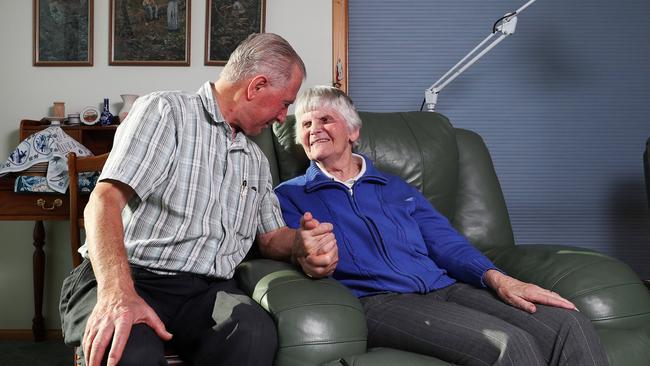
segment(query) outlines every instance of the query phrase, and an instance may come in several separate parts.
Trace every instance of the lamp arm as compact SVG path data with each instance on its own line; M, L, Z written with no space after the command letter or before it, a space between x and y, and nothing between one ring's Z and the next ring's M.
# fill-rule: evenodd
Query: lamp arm
M535 2L537 0L530 0L525 4L515 11L515 14L520 14L527 8Z
M429 89L440 91L448 84L473 64L486 53L503 40L506 35L502 35L486 47L469 61L466 61L480 50L490 39L494 38L496 33L492 33L487 37L465 56L436 82Z
M457 63L430 87L425 90L425 98L426 110L430 112L435 111L439 92L468 68L475 63L488 52L516 30L517 16L528 7L537 0L530 0L516 11L512 13L507 14L496 22L493 32L489 35ZM496 39L492 40L497 34L498 31L500 34ZM492 42L485 46L491 39Z
M490 40L495 37L496 33L492 33L487 37L478 45L464 57L437 81L432 86L425 90L425 102L427 111L431 112L435 111L435 107L437 103L437 98L440 91L467 69L475 63L488 52L507 37L509 34L501 34L489 44L483 48L482 47ZM482 50L479 53L478 50Z
M465 56L448 71L428 89L437 89L438 91L445 87L447 83L455 78L462 71L458 72L448 79L447 77L460 67L465 61L469 58L487 42L496 35L493 32L489 35Z
M482 50L479 54L474 57L457 71L455 72L453 76L448 79L442 84L438 87L438 91L443 88L468 68L471 66L493 48L507 37L507 35L501 35L488 46Z

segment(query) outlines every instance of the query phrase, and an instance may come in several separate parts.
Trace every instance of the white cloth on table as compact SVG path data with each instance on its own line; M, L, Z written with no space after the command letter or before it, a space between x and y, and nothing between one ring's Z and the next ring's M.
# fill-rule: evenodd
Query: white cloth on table
M6 162L0 164L0 177L11 172L21 172L39 163L48 163L46 175L48 186L53 190L60 193L65 193L69 184L67 164L67 153L74 152L79 156L90 156L94 154L87 148L64 132L59 126L51 126L41 131L34 133L21 142L17 147L10 155Z

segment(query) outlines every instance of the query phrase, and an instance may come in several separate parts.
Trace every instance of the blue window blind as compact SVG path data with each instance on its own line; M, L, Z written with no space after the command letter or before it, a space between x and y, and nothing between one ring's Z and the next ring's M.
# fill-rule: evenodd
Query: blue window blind
M518 244L563 244L595 249L624 260L644 278L650 278L650 221L643 181L642 154L650 129L650 2L640 0L615 2L603 0L581 1L539 0L519 16L517 31L440 92L437 111L448 116L455 126L474 130L483 136L491 152L504 192ZM495 20L523 5L526 1L490 0L438 1L352 0L349 4L349 91L358 108L365 111L396 111L419 110L423 99L423 91L488 35Z

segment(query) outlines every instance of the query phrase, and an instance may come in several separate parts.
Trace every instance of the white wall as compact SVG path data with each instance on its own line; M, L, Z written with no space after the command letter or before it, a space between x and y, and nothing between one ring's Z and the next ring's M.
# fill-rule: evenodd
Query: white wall
M104 97L110 98L112 111L116 114L121 106L120 94L142 94L156 90L179 89L189 91L197 90L205 80L215 80L222 67L203 66L205 31L205 0L193 0L191 6L191 67L142 67L108 66L108 0L95 0L94 23L94 67L32 67L32 0L0 2L0 47L2 51L0 81L0 161L4 161L19 142L18 129L20 119L39 119L50 114L53 101L66 101L66 113L77 111L88 105L100 106ZM302 87L317 84L329 84L331 79L331 0L266 0L266 31L280 34L288 40L302 57L307 67L308 77ZM0 221L0 329L30 329L33 312L32 277L32 223ZM47 258L44 312L48 329L60 328L57 306L60 285L70 268L68 224L48 222L46 226L48 241L45 248Z

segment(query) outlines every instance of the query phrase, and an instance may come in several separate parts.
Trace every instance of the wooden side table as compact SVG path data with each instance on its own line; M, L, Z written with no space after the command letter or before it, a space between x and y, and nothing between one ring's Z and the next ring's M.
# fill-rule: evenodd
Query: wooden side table
M29 221L35 221L33 236L34 253L33 260L34 314L32 329L35 342L44 340L46 331L42 312L45 269L45 254L43 250L46 240L43 221L50 220L69 220L69 202L67 194L47 193L14 193L14 181L19 174L13 173L0 178L0 220ZM110 151L117 126L113 125L105 126L96 126L76 125L72 126L62 125L61 127L65 132L88 148L95 154L100 154ZM51 126L48 122L44 122L33 120L22 120L20 124L20 142L30 135Z

